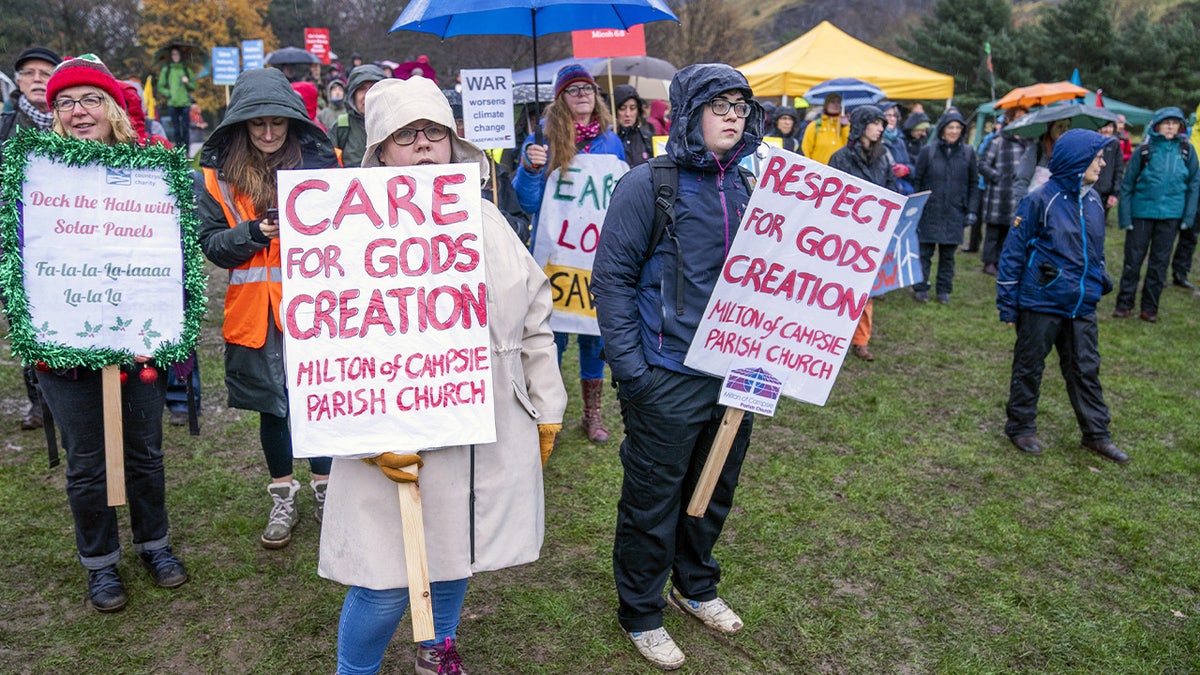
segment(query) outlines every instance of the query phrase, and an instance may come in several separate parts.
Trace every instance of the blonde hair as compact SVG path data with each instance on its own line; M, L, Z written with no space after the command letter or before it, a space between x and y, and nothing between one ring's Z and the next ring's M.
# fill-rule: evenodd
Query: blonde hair
M569 107L563 100L565 92L549 104L545 112L545 131L550 148L549 157L546 168L547 175L556 169L566 170L572 162L576 152L574 117ZM607 132L612 125L612 117L606 104L597 92L594 96L595 104L590 121L599 123L600 134Z
M235 125L230 131L225 144L226 150L221 167L226 178L235 190L249 197L255 207L256 215L261 216L277 201L276 171L280 169L291 169L301 165L302 157L299 135L292 120L289 118L287 135L281 148L268 156L254 146L247 128L248 120Z
M126 111L122 105L120 105L105 91L95 87L91 87L102 99L102 108L105 113L105 117L111 128L110 134L112 139L109 145L120 143L135 143L139 140ZM60 135L65 137L69 135L61 118L60 113L52 101L48 101L54 112L54 121L53 130Z

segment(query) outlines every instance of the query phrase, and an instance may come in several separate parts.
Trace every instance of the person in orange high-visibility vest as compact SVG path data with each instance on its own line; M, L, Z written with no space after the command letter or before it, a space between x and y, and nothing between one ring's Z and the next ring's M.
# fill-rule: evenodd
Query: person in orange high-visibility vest
M296 495L301 484L293 478L293 458L289 425L279 309L282 294L277 215L270 212L276 201L276 174L277 170L326 168L338 165L329 137L308 117L304 103L277 69L260 69L243 72L234 87L226 116L201 149L201 171L196 180L197 214L201 220L200 239L204 254L215 264L230 270L224 316L226 380L230 406L260 412L260 437L272 480L267 489L273 501L268 523L261 537L262 546L272 549L286 547L297 522ZM331 458L309 459L318 521L322 520L324 499Z

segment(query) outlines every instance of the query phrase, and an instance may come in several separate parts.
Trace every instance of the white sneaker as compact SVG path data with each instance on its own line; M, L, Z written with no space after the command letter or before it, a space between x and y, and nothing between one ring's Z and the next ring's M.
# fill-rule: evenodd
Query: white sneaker
M696 617L709 627L727 635L734 635L742 629L744 624L738 615L720 598L702 602L688 599L681 595L673 586L667 596L668 603L685 613Z
M674 670L680 668L685 660L685 656L664 628L660 627L652 630L634 632L626 631L625 632L640 654L655 666L663 670Z

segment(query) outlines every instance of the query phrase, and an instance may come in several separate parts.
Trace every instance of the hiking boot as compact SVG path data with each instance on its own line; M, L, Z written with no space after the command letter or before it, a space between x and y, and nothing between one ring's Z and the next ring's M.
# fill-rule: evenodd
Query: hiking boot
M268 491L273 500L273 504L266 527L261 537L261 542L264 547L270 549L277 549L285 547L290 543L291 533L298 520L295 502L296 494L300 487L298 481L293 480L289 483L273 483L269 485Z
M640 654L653 665L663 670L675 670L681 667L686 657L663 627L650 630L630 632L624 631Z
M1112 317L1117 318L1126 318L1130 316L1131 312L1130 308L1117 307L1113 310Z
M992 263L988 263L983 267L982 272L983 274L993 276L998 276L998 268L996 264Z
M929 300L929 295L928 291L916 291L914 297L915 301L919 303L927 303Z
M126 606L128 599L116 565L115 564L99 570L89 570L88 595L93 607L98 611L105 613L118 612Z
M949 304L950 300L950 295L947 293L937 293L937 300L939 304Z
M1026 435L1011 437L1010 440L1017 449L1030 455L1039 456L1043 454L1044 450L1042 445L1034 435Z
M594 443L606 443L610 438L610 433L605 427L601 415L601 402L604 379L582 379L581 384L583 399L583 407L582 426L589 440Z
M1111 441L1100 441L1102 442L1089 443L1085 442L1081 443L1081 446L1106 458L1119 464L1124 464L1130 461L1130 457Z
M852 345L851 353L857 357L869 362L874 360L874 357L867 345Z
M454 639L446 638L442 644L428 647L424 645L418 645L415 667L415 675L466 675L466 671L462 667L461 658L456 649L456 643Z
M176 588L184 584L189 577L182 563L173 554L169 546L151 551L144 551L139 554L142 562L147 568L156 584L163 588Z
M315 505L314 512L315 519L319 523L323 522L323 516L328 480L312 480L310 485L314 493L314 501Z
M43 427L43 417L40 405L31 404L27 412L20 422L20 429L25 431L38 429Z
M733 635L739 632L743 627L743 622L733 610L719 597L709 601L697 601L684 598L673 586L667 596L668 603L685 613L696 617L709 627L727 635Z

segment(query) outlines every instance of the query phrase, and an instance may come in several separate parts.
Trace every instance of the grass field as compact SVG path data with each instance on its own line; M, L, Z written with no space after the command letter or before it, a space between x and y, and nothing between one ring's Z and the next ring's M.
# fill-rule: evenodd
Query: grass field
M688 656L686 673L1184 673L1200 671L1200 426L1198 414L1200 299L1177 288L1165 289L1158 325L1110 318L1112 295L1099 308L1103 380L1115 439L1134 459L1122 468L1083 450L1053 355L1043 389L1039 434L1049 448L1042 458L1022 456L1004 438L1003 426L1013 332L995 318L993 278L980 274L978 256L961 253L951 305L916 305L906 292L895 293L876 303L875 363L849 359L825 408L785 401L774 418L758 418L735 507L716 553L724 568L722 594L747 622L742 635L724 639L670 610L665 623ZM306 516L289 548L267 552L257 542L269 505L255 416L223 407L219 292L213 292L201 351L205 399L200 438L174 426L167 430L168 501L175 549L191 570L192 581L176 591L158 590L140 568L123 529L129 607L117 615L101 615L84 605L86 575L77 564L62 469L48 469L41 434L16 428L24 406L17 365L5 350L0 371L0 494L6 543L0 551L0 672L84 675L136 673L333 673L342 588L316 576L318 531L307 487L300 503ZM540 562L473 579L460 628L460 646L470 673L647 673L648 668L618 631L611 577L611 538L620 479L617 442L594 446L580 435L578 385L569 377L570 421L546 474L547 535ZM413 653L405 621L388 651L384 672L411 673ZM1122 234L1110 229L1110 269L1118 275ZM606 391L606 416L615 432L620 425L613 395Z

